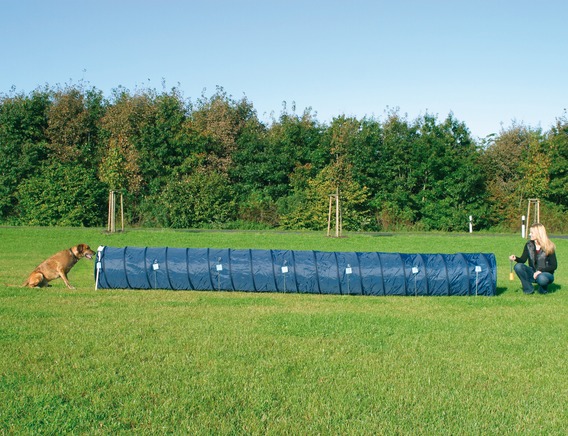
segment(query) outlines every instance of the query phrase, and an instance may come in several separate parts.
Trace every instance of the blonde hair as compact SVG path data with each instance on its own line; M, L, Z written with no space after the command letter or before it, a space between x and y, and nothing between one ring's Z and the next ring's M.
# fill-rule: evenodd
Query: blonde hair
M542 247L547 255L554 253L556 248L554 243L548 238L545 226L539 223L534 223L536 224L531 225L530 230L535 237L536 242Z

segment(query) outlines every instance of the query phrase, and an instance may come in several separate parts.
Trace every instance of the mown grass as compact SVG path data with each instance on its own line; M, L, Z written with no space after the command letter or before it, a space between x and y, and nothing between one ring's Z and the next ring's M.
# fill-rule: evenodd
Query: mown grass
M517 282L509 282L508 254L521 252L523 241L518 235L460 235L438 234L352 235L337 240L318 233L241 232L198 232L139 230L109 236L99 229L0 228L0 433L54 433L313 434L564 434L568 424L567 308L565 256L568 240L556 239L560 267L552 294L524 296ZM94 291L93 264L82 260L68 276L77 289L69 291L59 279L50 288L41 290L19 288L29 272L46 256L80 242L92 245L245 248L310 249L346 251L455 252L494 252L498 258L498 297L364 297L319 295L113 290Z

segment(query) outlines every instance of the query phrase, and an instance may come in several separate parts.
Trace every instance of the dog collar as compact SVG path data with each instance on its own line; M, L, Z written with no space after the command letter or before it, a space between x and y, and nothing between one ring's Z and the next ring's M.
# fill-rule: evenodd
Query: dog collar
M69 250L71 254L75 260L76 261L80 260L79 259L73 252L72 249L69 249Z

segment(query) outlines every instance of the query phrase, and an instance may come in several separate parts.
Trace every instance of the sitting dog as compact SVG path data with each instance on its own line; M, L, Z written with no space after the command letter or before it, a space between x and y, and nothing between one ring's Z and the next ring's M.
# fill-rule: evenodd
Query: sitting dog
M68 249L60 251L49 258L36 267L23 285L29 287L46 287L50 281L61 277L69 289L74 289L69 282L67 276L72 267L76 264L78 260L84 257L91 259L96 254L87 244L79 244Z

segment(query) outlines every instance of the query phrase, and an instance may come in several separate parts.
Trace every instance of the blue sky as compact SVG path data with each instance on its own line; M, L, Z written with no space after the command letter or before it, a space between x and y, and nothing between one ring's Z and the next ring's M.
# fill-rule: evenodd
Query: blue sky
M52 86L84 82L110 96L112 89L122 86L132 91L148 87L159 90L179 87L184 97L194 101L202 95L211 96L219 86L236 99L246 96L253 104L261 120L269 121L272 114L278 118L285 101L290 111L294 103L298 114L310 106L322 123L341 115L385 119L387 111L397 108L411 120L428 112L443 120L450 112L469 127L474 137L484 137L516 123L547 131L568 108L568 25L568 0L474 0L470 1L450 0L351 0L347 1L275 0L0 0L1 27L0 93L9 93L12 87L26 94L45 84Z

